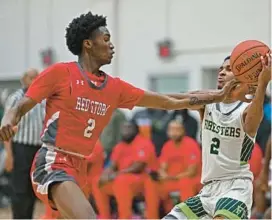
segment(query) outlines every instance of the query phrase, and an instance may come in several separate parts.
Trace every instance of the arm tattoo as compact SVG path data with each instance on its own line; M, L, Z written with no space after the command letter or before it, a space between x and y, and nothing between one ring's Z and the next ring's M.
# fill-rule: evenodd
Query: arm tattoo
M205 105L213 103L215 100L214 98L199 99L198 97L194 96L195 97L191 97L189 101L189 105Z

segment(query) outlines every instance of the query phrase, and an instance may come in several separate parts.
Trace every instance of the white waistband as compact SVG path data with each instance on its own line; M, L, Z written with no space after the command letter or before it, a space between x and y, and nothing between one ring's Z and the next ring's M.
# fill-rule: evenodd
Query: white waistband
M46 148L53 151L59 151L57 152L67 153L65 154L76 156L81 158L86 159L86 156L85 156L81 154L69 151L67 151L61 148L55 146L49 143L43 143L42 146L44 148Z

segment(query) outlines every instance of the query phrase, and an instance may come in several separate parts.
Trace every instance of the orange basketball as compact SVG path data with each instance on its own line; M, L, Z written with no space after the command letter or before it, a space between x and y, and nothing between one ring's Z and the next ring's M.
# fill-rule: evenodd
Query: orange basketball
M248 40L240 43L235 47L231 54L230 63L232 71L237 79L241 82L248 83L253 83L258 81L258 77L262 69L262 66L260 57L265 55L270 52L270 48L268 46L261 42L256 40Z

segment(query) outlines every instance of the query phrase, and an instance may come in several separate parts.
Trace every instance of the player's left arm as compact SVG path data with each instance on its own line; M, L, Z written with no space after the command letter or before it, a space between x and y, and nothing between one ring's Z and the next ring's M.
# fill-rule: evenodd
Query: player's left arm
M176 176L177 179L186 178L191 178L196 176L197 172L198 165L196 164L193 164L189 165L185 171L180 173Z
M181 93L167 94L165 94L169 97L177 99L185 99L189 97L195 97L193 96L198 95L202 94L200 95L206 94L212 96L217 96L219 91L220 90L213 90L210 89L206 90L201 90L189 91L185 93ZM202 107L204 107L203 105Z
M138 174L143 172L147 166L149 157L150 157L150 153L148 149L145 147L145 143L141 143L144 145L139 145L137 150L135 153L134 158L134 162L128 167L124 169L119 171L117 174L125 174L127 173Z
M255 136L258 130L260 124L263 118L263 105L267 88L268 85L271 79L271 55L267 53L267 64L262 56L261 60L263 68L258 78L258 83L255 95L251 103L245 110L243 113L243 123L244 129L247 134L252 137L256 137Z
M196 93L188 94L190 93L167 95L148 91L144 91L129 84L119 79L116 80L119 80L118 85L120 89L120 95L118 104L117 108L126 108L131 109L135 106L150 108L169 110L186 109L184 108L191 109L196 109L203 108L203 105L220 102L224 100L229 94L231 90L237 86L237 82L234 80L227 83L222 90L210 90L209 92L199 91Z
M134 174L138 174L143 172L147 164L145 162L139 161L137 161L135 162L127 168L119 171L117 174L117 175L120 174L125 174L129 173Z
M188 144L189 148L188 147L188 151L185 156L186 156L186 163L188 166L186 170L180 173L176 176L177 179L186 178L192 178L196 176L197 175L198 167L200 166L201 156L201 152L197 142L195 140L191 140Z
M231 90L237 86L238 82L233 80L226 84L222 90L207 90L190 92L177 94L162 94L151 92L146 91L144 95L137 104L137 106L151 108L156 108L168 110L185 109L198 110L204 108L204 105L221 102L230 94Z

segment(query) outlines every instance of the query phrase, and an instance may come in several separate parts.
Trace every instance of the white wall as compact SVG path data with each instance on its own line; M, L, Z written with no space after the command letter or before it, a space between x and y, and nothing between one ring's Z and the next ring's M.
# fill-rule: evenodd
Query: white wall
M240 41L247 39L256 39L261 40L270 45L270 0L257 1L253 0L207 0L203 1L197 0L119 0L119 9L118 16L114 13L116 0L0 0L0 23L1 27L0 44L1 53L0 78L7 78L18 77L23 70L30 66L41 68L39 51L48 46L53 46L56 50L58 60L63 61L75 59L66 48L64 36L65 28L72 18L90 9L95 13L101 13L108 16L108 27L112 32L117 54L112 65L104 68L113 75L117 75L134 84L143 88L148 88L147 74L157 72L175 72L188 71L190 75L190 89L201 88L203 75L200 68L219 65L224 57L230 53L231 48ZM168 35L173 38L176 46L179 50L199 49L195 54L185 54L168 63L163 62L157 57L156 42ZM227 48L215 53L206 54L204 49L212 47ZM115 21L119 22L118 33L116 30ZM169 7L169 17L166 12Z

